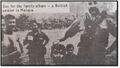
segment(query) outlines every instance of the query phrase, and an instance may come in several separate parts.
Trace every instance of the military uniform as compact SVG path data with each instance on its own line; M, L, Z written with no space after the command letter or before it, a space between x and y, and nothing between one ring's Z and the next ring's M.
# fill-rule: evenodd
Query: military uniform
M47 42L49 41L49 39L46 35L45 33L41 32L42 33L34 32L36 33L30 32L29 32L24 43L24 44L28 43L30 45L26 48L28 48L29 60L30 64L34 65L38 64L38 65L42 64L41 65L45 64L45 60L44 56L46 53L46 48L44 44L44 41Z

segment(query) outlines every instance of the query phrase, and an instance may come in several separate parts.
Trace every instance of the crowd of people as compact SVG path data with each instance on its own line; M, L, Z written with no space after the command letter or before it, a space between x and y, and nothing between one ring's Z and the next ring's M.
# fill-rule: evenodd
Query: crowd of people
M116 50L117 53L117 40L115 40L111 46L107 50L106 47L108 46L109 36L110 34L116 38L117 36L117 28L115 23L113 23L116 18L116 16L112 16L108 15L106 11L102 11L101 13L97 7L93 7L89 8L89 13L87 13L85 14L85 18L83 22L82 23L80 19L75 19L66 32L64 37L60 39L59 40L56 44L55 42L51 48L51 56L53 60L56 65L106 65L105 63L106 55L112 51L115 50ZM41 31L42 27L38 26L38 24L35 20L29 21L33 23L32 24L31 30L26 36L26 37L23 42L20 41L20 37L15 37L14 31L16 26L16 20L15 16L9 14L3 17L2 18L2 65L23 65L20 58L23 53L24 53L24 48L22 47L26 47L27 50L28 48L28 53L27 53L29 57L29 65L45 65L46 44L48 43L50 39L45 33ZM76 56L73 52L74 50L74 45L72 44L67 44L66 48L63 44L60 44L60 42L62 42L69 38L73 37L77 32L83 32L83 33L80 38L80 42L78 44L78 52Z

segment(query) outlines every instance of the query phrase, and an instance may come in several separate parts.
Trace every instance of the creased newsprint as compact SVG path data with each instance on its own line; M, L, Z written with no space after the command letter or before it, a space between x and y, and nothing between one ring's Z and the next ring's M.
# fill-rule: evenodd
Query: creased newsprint
M92 65L116 65L118 64L117 59L117 49L117 41L117 2L101 2L93 1L95 2L90 1L92 2L2 2L2 24L1 22L2 27L2 31L1 35L2 37L1 44L2 42L1 49L1 65L54 65L65 65L69 66L74 65L80 65L78 66L85 65L85 66Z

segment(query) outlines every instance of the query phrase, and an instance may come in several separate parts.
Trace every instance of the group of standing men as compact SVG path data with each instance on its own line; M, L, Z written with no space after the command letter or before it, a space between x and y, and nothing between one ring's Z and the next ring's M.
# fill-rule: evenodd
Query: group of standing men
M24 50L25 48L28 49L29 63L31 65L43 65L45 64L45 60L44 56L46 53L46 49L45 45L48 43L49 39L46 34L42 32L40 27L38 27L37 22L34 20L31 21L33 26L31 27L32 29L33 30L29 32L26 37L24 41L22 43L19 36L15 31L14 33L14 31L16 27L16 20L15 16L9 14L4 17L2 17L2 65L22 65L22 62L21 57L25 50Z
M78 44L79 49L78 51L77 58L79 62L78 61L78 65L93 65L98 64L96 65L101 65L105 64L105 61L106 51L112 51L115 47L116 49L116 40L113 44L112 47L111 47L106 50L107 45L108 47L108 42L109 34L110 34L115 37L117 36L117 28L113 22L113 18L106 13L105 11L101 12L99 10L97 7L92 7L89 9L89 13L90 14L86 13L85 18L83 21L83 25L81 26L82 23L81 20L77 19L73 22L73 24L66 33L64 37L65 38L63 38L59 40L60 42L64 41L68 38L73 36L78 32L83 32L83 33L80 38L80 42ZM24 46L26 46L28 50L29 60L29 64L32 65L44 65L45 63L45 57L44 57L46 53L46 49L45 45L49 42L49 38L47 36L44 32L42 32L40 27L38 27L37 22L34 20L30 21L33 23L32 31L28 33L22 44L20 40L19 40L20 38L14 36L16 36L13 31L15 30L16 20L16 18L12 15L7 15L4 17L2 17L2 65L9 65L22 64L20 58L21 54L24 52L23 47Z

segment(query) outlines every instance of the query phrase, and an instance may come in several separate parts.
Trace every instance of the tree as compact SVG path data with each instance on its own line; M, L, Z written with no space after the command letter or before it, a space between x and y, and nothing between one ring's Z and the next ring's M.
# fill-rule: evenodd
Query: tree
M24 30L29 29L29 16L28 16L24 14L20 14L20 15L17 19L16 25L20 30Z

